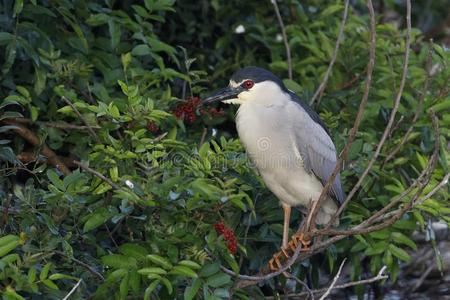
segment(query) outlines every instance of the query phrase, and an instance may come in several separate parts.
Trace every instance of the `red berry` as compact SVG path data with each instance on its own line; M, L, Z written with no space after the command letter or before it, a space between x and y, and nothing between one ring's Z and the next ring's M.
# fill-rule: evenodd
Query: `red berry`
M153 121L149 121L147 124L147 128L149 131L154 133L158 131L159 129L158 125Z

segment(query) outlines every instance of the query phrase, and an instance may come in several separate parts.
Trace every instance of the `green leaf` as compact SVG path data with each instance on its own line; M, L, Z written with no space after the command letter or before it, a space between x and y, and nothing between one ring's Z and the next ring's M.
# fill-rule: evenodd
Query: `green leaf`
M0 247L4 246L14 241L18 241L19 239L19 237L18 236L9 234L9 235L4 236L0 238Z
M112 255L108 255L101 257L101 259L102 263L106 266L112 267L118 269L133 269L137 268L137 263L136 259L122 255L118 254L110 254Z
M101 207L92 213L87 220L84 225L83 230L85 232L87 232L96 228L104 224L113 216L117 213L116 208L109 210L107 208Z
M33 266L29 268L27 279L28 283L31 283L35 282L36 278L36 268Z
M129 291L129 274L126 274L122 279L120 285L119 284L119 289L120 299L126 299L127 296Z
M216 263L212 263L204 265L199 274L203 277L207 277L211 276L216 273L219 272L220 268L220 267L219 263L215 262Z
M406 262L410 261L411 258L409 254L404 250L392 244L390 244L388 248L391 253L395 256L401 260Z
M417 250L417 247L414 241L403 234L399 232L393 232L392 235L393 240L398 244L403 244L408 246L414 250Z
M13 241L8 242L10 243L5 243L4 245L0 247L0 257L2 257L4 256L13 250L18 246L19 246L19 240L15 240Z
M194 271L188 267L179 265L174 267L173 267L169 274L178 275L194 278L197 278L198 276L195 271Z
M23 7L23 0L15 0L15 2L13 10L14 14L13 12L13 17L15 17L19 15L22 11Z
M189 260L183 260L177 263L180 265L186 266L188 267L195 270L199 269L202 267L199 264L193 261Z
M147 258L154 263L161 266L162 267L166 269L171 269L173 266L168 260L158 255L152 254L148 255L147 254Z
M64 181L60 179L58 174L52 169L48 169L46 174L49 179L55 187L62 191L65 191L65 187L63 182Z
M166 278L161 278L162 283L163 283L166 288L168 292L168 294L172 294L173 292L173 288L171 282Z
M226 285L227 284L231 282L231 276L227 274L223 273L219 273L212 276L207 279L206 284L210 286L215 288Z
M136 260L140 260L145 259L145 258L148 253L147 249L139 245L130 243L125 243L120 246L119 249L121 253L127 256L135 258Z
M157 274L163 275L167 274L167 271L159 267L147 267L145 268L139 269L137 272L142 275Z
M47 263L43 268L40 273L39 277L40 281L42 281L46 279L47 279L50 268L52 264L51 263Z
M160 282L160 280L156 280L154 281L149 285L145 291L144 296L144 300L150 300L150 296L153 291L158 285Z
M75 280L79 280L79 278L76 278L76 277L65 274L57 273L55 273L51 275L47 278L51 280L69 279Z
M58 290L59 290L58 286L52 281L48 279L44 279L46 280L42 280L42 284L43 283L48 287L51 289Z
M184 292L184 300L192 300L196 296L198 291L201 286L201 280L197 278L193 280L191 285L187 287L186 288Z
M145 44L135 46L132 50L131 53L133 56L143 56L148 55L152 53L150 48L149 46Z

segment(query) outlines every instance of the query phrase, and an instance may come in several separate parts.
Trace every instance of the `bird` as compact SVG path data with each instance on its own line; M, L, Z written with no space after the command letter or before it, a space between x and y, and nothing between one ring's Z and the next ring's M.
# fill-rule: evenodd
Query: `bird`
M313 202L318 200L325 184L335 168L337 160L336 148L333 142L328 129L317 113L303 100L285 86L282 80L268 70L259 67L249 66L237 70L230 78L229 85L215 92L203 100L204 105L216 102L239 105L235 119L236 126L239 138L245 149L250 160L268 188L279 200L284 213L282 248L283 253L288 248L290 216L292 207L297 207L305 215ZM321 225L327 224L344 200L344 193L339 174L338 174L320 207L316 219L316 224Z

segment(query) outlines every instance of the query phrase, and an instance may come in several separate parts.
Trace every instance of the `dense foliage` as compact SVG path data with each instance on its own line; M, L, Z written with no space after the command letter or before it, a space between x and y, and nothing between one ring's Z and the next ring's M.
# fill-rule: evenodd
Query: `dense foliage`
M259 297L264 293L274 294L279 280L273 280L266 288L232 289L234 279L220 270L220 264L244 274L256 273L279 247L282 228L282 212L276 199L253 170L235 133L233 107L201 108L198 101L210 90L225 84L232 72L240 66L257 65L268 68L283 78L287 77L285 50L271 1L185 1L163 0L127 1L35 1L4 0L0 5L0 135L0 198L1 202L0 289L4 299L61 299L82 279L71 299L114 297L120 299L194 299L210 299ZM409 72L395 127L363 186L344 214L341 227L358 223L403 192L426 166L434 141L428 110L432 107L439 117L441 140L439 164L423 194L430 192L449 170L450 104L450 52L438 44L427 43L419 29L413 29ZM316 287L320 279L336 272L338 258L347 257L351 263L351 280L361 278L387 265L392 280L396 280L400 263L410 259L409 251L417 248L410 236L414 230L427 230L432 244L433 236L427 223L437 219L450 223L449 190L446 186L389 228L369 234L350 237L291 269L301 280L309 276ZM284 79L285 85L308 100L321 81L333 51L343 8L341 1L291 1L279 2L292 54L294 80ZM351 8L339 54L323 97L316 109L329 128L338 149L343 148L361 99L368 54L368 21L364 3L356 0ZM351 188L365 168L387 123L401 75L404 47L404 30L378 20L374 82L363 121L342 175L345 189ZM413 132L392 160L384 161L411 127ZM48 146L69 169L65 171L42 152ZM300 219L295 213L291 226L297 228ZM403 6L385 1L402 13ZM37 144L31 141L30 136L39 138ZM364 287L359 286L356 291L362 294ZM417 110L417 121L411 124Z

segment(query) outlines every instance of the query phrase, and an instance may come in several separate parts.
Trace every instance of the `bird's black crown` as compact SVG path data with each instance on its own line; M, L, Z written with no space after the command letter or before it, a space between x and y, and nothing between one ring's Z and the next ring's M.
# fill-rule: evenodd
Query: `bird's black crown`
M250 79L256 83L266 81L272 81L278 84L282 89L282 90L286 91L286 88L283 83L281 79L269 71L265 69L253 66L249 66L238 70L232 75L231 80L236 82L240 82L246 79Z

